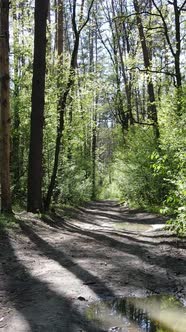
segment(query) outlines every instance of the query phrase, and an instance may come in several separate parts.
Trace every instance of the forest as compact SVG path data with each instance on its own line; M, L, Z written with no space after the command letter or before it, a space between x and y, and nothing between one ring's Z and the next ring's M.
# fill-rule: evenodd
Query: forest
M0 89L1 127L0 151L1 155L1 209L2 215L24 207L30 212L42 213L61 205L77 205L82 202L100 199L116 199L133 207L137 207L171 216L170 227L182 236L186 231L186 118L185 75L186 59L185 55L186 29L186 1L182 0L72 0L16 0L10 1L0 0L0 67L1 85Z
M186 74L186 0L0 0L0 332L185 332L186 320Z

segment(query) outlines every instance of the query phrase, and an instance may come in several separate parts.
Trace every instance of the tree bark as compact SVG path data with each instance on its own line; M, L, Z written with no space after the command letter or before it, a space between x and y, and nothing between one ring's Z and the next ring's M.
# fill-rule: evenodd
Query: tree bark
M147 70L150 68L151 64L151 59L150 52L148 48L146 39L143 26L142 20L141 18L139 5L137 0L133 0L134 7L136 14L137 25L139 33L139 36L141 44L144 62L145 69ZM150 117L153 121L154 127L155 136L159 139L159 132L158 123L157 112L155 96L153 83L151 77L149 77L147 83L147 88L149 99L149 112Z
M46 47L47 43L46 36L46 30L48 10L49 0L35 0L35 28L34 51L33 76L32 85L32 102L31 121L30 144L29 158L28 177L28 191L27 210L33 212L42 211L43 207L42 202L42 161L43 139L44 111L44 104L45 82L46 58Z
M128 130L129 126L129 123L131 126L134 122L132 112L132 102L131 98L132 82L132 78L130 74L130 78L127 77L126 70L124 62L124 56L120 41L121 37L121 33L119 30L116 20L113 22L115 23L115 27L116 41L119 53L119 55L121 70L122 75L125 88L126 99L127 105L127 113L123 108L123 119L124 121L123 126L123 130ZM117 17L116 16L114 5L114 1L112 0L111 3L112 5L113 17ZM127 52L129 53L130 51L129 44L127 40L125 41L128 43ZM123 4L120 4L120 8L121 12L123 10L122 5ZM125 23L123 23L123 27L125 28ZM116 56L116 61L118 61L117 58Z
M10 92L9 85L10 78L9 77L9 1L5 0L1 0L0 5L0 75L1 79L0 84L0 96L1 118L1 212L11 212L11 201L10 178L10 123L11 119L10 112L10 105L9 96Z
M94 200L96 199L96 160L97 140L97 112L97 108L98 98L96 88L95 90L93 100L92 114L91 115L92 128L91 153L91 158L92 168L91 166L92 190L91 199ZM89 65L89 69L90 73L92 73L96 74L97 66L97 55L98 51L97 38L97 30L95 31L91 28L90 27L89 36L89 56L90 60ZM90 22L92 23L91 26L95 22Z
M14 82L13 105L13 110L12 108L13 116L13 122L12 127L13 131L12 144L11 167L13 172L12 182L13 186L13 190L12 195L18 195L20 191L20 178L22 171L21 167L20 154L20 116L19 112L20 108L20 86L19 82L20 78L19 68L21 65L21 59L18 53L19 38L18 37L18 18L17 11L20 9L16 0L12 7L13 17L13 42L14 64Z
M176 86L179 90L182 86L182 79L180 67L181 44L180 21L180 17L181 13L184 8L185 4L185 1L183 1L183 4L179 6L177 0L174 0L168 4L173 5L174 9L174 17L175 29L175 33L174 37L176 46L174 50L173 42L172 44L171 41L171 37L170 39L169 29L164 16L161 10L158 5L157 5L155 0L152 0L153 3L155 7L159 14L163 24L164 32L165 37L171 53L174 59L175 70L176 78Z
M181 42L180 25L180 11L178 5L177 0L174 0L174 4L175 22L175 30L176 44L175 61L175 67L177 86L179 88L181 88L182 84L182 80L180 66L180 62L181 46Z

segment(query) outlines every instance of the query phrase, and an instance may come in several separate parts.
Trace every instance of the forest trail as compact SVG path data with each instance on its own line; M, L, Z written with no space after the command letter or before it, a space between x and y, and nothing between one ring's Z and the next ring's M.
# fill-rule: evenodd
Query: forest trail
M10 231L1 236L0 249L0 261L1 265L0 276L0 331L16 332L44 331L49 332L61 331L65 332L84 331L96 332L94 324L86 320L84 310L90 302L109 297L126 296L145 296L149 294L172 294L186 300L186 241L178 239L162 229L152 230L164 222L162 218L149 213L145 213L125 207L120 207L115 201L96 201L75 209L67 209L62 218L62 212L56 211L56 216L44 217L42 221L34 215L23 213L18 216L19 229L15 231Z

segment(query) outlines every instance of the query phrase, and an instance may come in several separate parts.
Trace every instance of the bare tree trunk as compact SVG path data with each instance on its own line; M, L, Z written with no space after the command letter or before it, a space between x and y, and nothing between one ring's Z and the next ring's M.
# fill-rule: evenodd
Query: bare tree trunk
M10 95L9 86L9 31L9 1L5 0L1 0L0 5L0 75L1 79L0 90L1 124L0 123L1 131L1 212L11 212L11 201L10 178L10 110L9 93Z
M92 140L92 199L95 200L96 198L96 157L97 139L97 134L96 125L97 119L96 114L96 110L94 110L93 119ZM96 106L95 104L94 108Z
M175 74L176 78L177 96L177 111L178 115L182 114L182 78L180 65L181 49L181 39L182 41L181 34L181 22L180 18L182 11L185 11L186 0L183 0L182 4L176 0L170 1L169 2L168 6L173 5L174 9L174 20L175 34L173 37L173 42L171 42L171 38L168 25L167 25L165 17L161 8L157 5L155 0L151 0L154 5L162 21L162 25L164 30L164 35L168 45L170 51L172 55L174 60ZM174 48L174 44L175 42L175 46Z
M97 139L97 127L96 129L97 121L97 113L96 115L97 109L96 111L97 105L97 91L95 91L93 98L93 104L91 118L92 127L92 131L91 136L92 134L91 147L91 168L92 188L92 192L91 196L92 200L96 200L96 159ZM90 27L89 34L89 56L90 60L89 65L89 71L95 74L96 74L97 60L97 32L98 31L94 32L93 28ZM95 49L94 46L94 42L95 44ZM94 57L95 54L95 59Z
M42 203L42 179L43 175L42 164L43 136L44 114L44 105L45 83L46 57L46 46L47 42L46 37L46 27L48 11L49 0L43 0L42 2L39 0L35 0L35 29L34 52L33 74L32 89L32 103L31 122L30 145L29 157L28 180L28 187L27 210L33 212L42 211L43 208Z
M13 41L14 63L14 81L13 104L13 123L12 127L13 127L12 148L11 165L12 163L13 176L12 181L14 189L13 190L13 195L19 193L20 189L20 179L22 171L21 169L20 152L20 116L19 112L20 104L20 88L19 83L20 75L19 68L21 64L21 59L19 55L17 53L17 48L19 44L18 25L18 17L17 12L19 8L16 0L12 7L13 15Z
M121 69L123 80L125 87L126 98L127 104L127 113L129 113L124 115L124 116L126 124L125 123L125 128L128 129L129 125L129 121L131 125L132 124L134 123L132 112L131 89L132 91L132 78L128 79L126 72L124 61L124 56L120 41L121 37L121 33L117 24L116 19L115 22L115 28L116 38L119 54ZM111 4L112 4L113 17L115 17L116 16L114 4L114 1L112 0ZM129 46L129 42L128 44L128 54L130 50ZM120 9L122 12L122 5ZM126 23L122 24L125 25L125 24Z
M57 9L57 48L58 56L60 59L60 65L64 64L63 63L63 59L64 41L64 7L63 0L58 0Z
M133 0L134 7L136 14L137 23L139 34L142 49L144 62L145 69L147 70L149 69L151 65L149 48L148 48L143 25L140 13L140 9L139 7L138 0ZM159 132L158 123L157 112L155 96L153 83L151 77L148 78L147 87L148 93L150 105L149 104L150 117L153 121L155 135L158 139L159 137Z
M178 1L176 0L171 1L173 2L169 2L169 5L173 5L174 9L174 14L175 30L175 34L174 38L176 47L175 45L176 50L174 50L174 46L171 42L168 25L167 26L166 20L159 6L157 5L155 0L152 0L152 1L160 16L163 24L164 32L165 37L171 53L174 59L175 70L176 76L176 85L179 89L182 85L182 80L180 66L181 45L180 20L180 16L183 9L184 11L185 4L186 4L185 0L183 1L182 6L180 3L178 6Z
M180 62L181 46L181 42L180 25L180 11L178 5L177 0L175 0L173 1L174 5L175 21L175 30L176 44L175 61L175 67L177 86L179 88L181 88L182 84L182 80L180 66Z

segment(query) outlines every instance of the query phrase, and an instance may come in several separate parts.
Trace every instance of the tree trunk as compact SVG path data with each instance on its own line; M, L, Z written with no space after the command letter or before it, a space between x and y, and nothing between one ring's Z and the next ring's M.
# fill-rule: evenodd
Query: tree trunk
M61 97L59 103L59 122L57 128L57 132L55 150L54 164L50 182L47 193L44 203L44 207L46 211L48 210L50 205L53 192L55 185L58 168L59 157L61 145L62 135L63 137L64 125L64 119L65 111L67 103L67 99L71 88L73 85L75 73L75 69L71 66L68 82L66 89L64 93Z
M11 212L11 201L10 178L10 118L10 110L9 93L10 95L9 86L9 31L9 1L5 0L1 0L0 5L0 75L1 79L0 92L1 121L1 183L1 212Z
M19 83L20 77L19 68L21 65L20 61L21 59L18 53L19 38L17 37L19 36L18 31L18 17L17 12L19 8L16 0L15 3L12 8L13 16L13 42L14 64L14 82L13 105L13 122L12 127L13 131L12 144L12 150L11 163L13 174L12 180L13 186L13 195L18 194L19 194L20 190L20 176L22 172L21 168L20 155L20 116L19 112L20 108L20 87Z
M70 91L73 86L75 77L75 70L77 66L77 61L79 46L80 36L81 32L88 22L90 17L90 12L94 2L94 0L91 1L88 12L87 18L84 23L80 24L79 30L76 21L76 0L73 0L73 8L72 23L74 35L75 38L74 43L70 64L68 81L66 87L59 100L59 121L57 127L57 132L55 149L55 153L54 164L50 182L47 193L44 203L45 210L49 209L57 176L59 157L64 128L64 118L67 102L68 97ZM83 5L83 0L82 0L81 4ZM81 17L82 15L82 8L81 10Z
M148 48L146 39L143 26L142 20L141 18L139 5L137 0L133 0L134 8L136 13L136 17L139 34L142 49L144 62L145 69L147 70L150 68L151 64L151 58L149 48ZM154 126L154 130L156 138L159 138L159 132L158 123L157 112L155 96L153 83L151 77L149 77L147 83L147 87L149 99L149 113L150 117L153 121Z
M182 101L182 79L180 65L181 46L181 42L180 23L180 13L181 15L180 9L179 9L177 0L174 0L173 4L174 4L175 23L175 28L176 46L176 50L174 58L175 64L176 81L177 91L177 111L178 115L181 115L182 113L182 106L183 108Z
M123 114L124 124L123 131L124 129L128 130L129 124L130 122L131 126L134 122L132 112L132 102L131 98L132 82L131 74L129 79L127 76L126 70L124 62L124 56L120 41L121 37L121 33L117 24L116 19L114 22L115 27L116 41L119 53L119 55L121 70L122 75L125 88L126 97L127 107L127 113L123 108ZM111 4L112 4L113 17L116 17L116 14L114 5L114 1L112 0ZM129 44L127 40L126 42L128 43L128 54L130 51ZM120 9L122 13L123 7L122 9L122 4L120 4L121 8ZM125 23L123 23L123 27L125 28Z
M91 148L92 146L91 153L91 158L92 168L91 172L92 178L92 192L91 196L92 200L96 200L96 160L97 140L97 113L96 115L97 109L96 110L98 101L96 88L95 90L93 99L92 116L92 120L91 118L92 124L92 137ZM89 68L90 73L92 73L96 74L97 66L97 47L98 49L97 42L97 31L95 31L91 28L90 27L89 38L89 55L90 59ZM95 22L91 22L93 26L93 24ZM94 47L94 43L95 41L95 45ZM95 54L95 58L94 60L94 56Z
M176 78L177 96L177 112L179 116L182 112L182 105L181 101L182 97L182 78L180 66L181 46L181 30L180 32L181 27L180 16L183 10L184 12L185 10L185 0L181 5L177 0L169 1L169 2L168 6L173 5L174 9L174 22L175 34L173 37L173 42L171 42L170 34L169 32L169 28L166 22L165 15L164 17L163 13L159 7L159 5L157 5L155 0L152 0L153 3L162 21L164 30L164 34L171 53L174 59L175 73ZM174 46L174 42L175 44L175 49Z
M42 201L42 161L43 139L44 111L44 104L45 82L46 58L46 46L47 42L46 37L46 29L48 10L49 0L35 0L35 29L34 52L33 74L32 89L32 102L31 121L30 144L29 158L28 179L28 193L27 210L33 212L37 212L43 210Z

